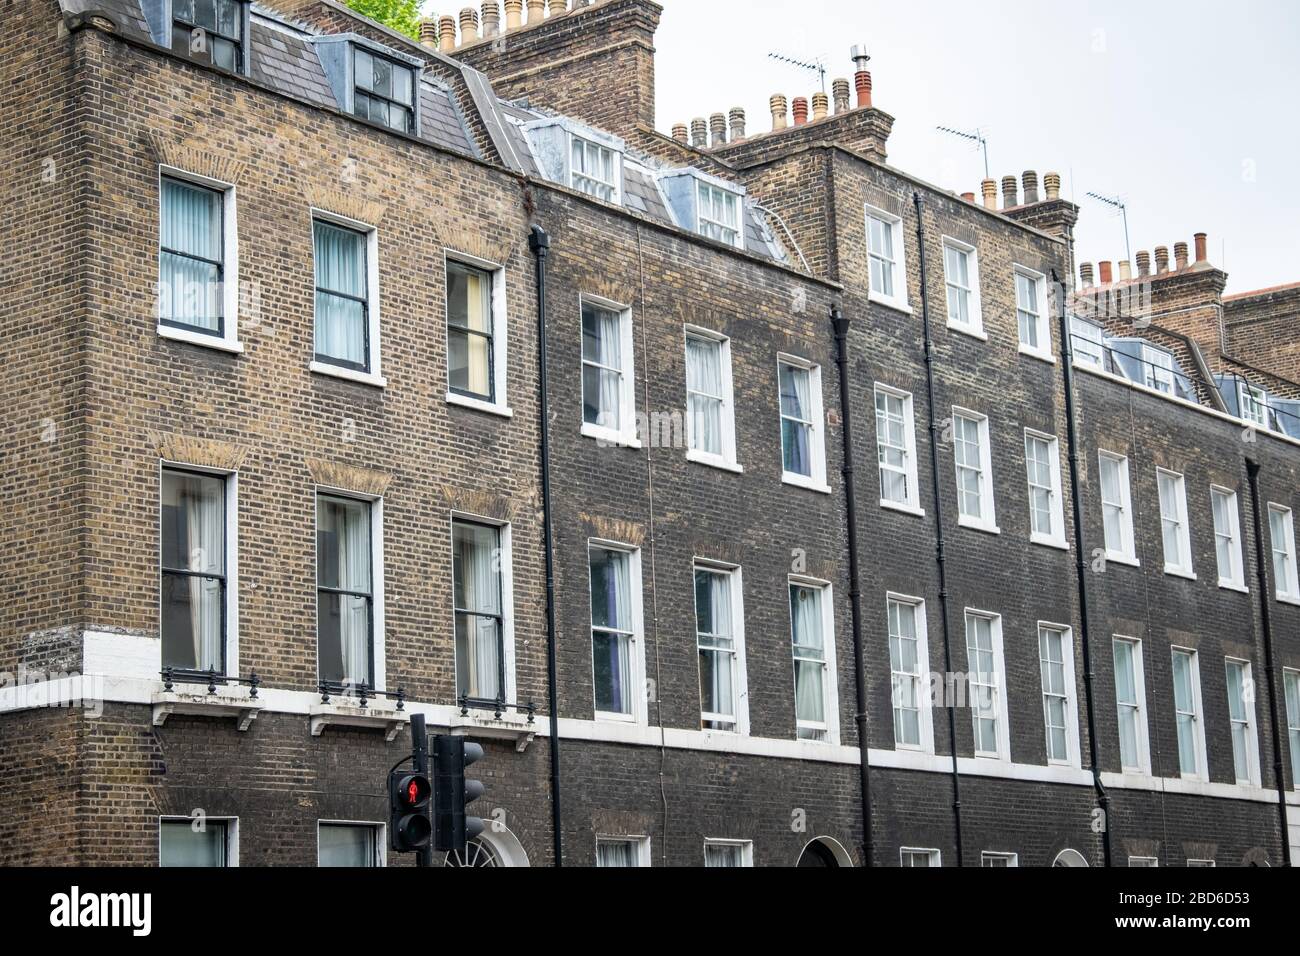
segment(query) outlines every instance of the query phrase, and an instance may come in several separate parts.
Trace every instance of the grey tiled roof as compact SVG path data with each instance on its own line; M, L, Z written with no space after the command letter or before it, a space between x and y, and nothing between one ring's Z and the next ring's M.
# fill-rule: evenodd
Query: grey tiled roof
M59 0L60 8L65 15L74 16L85 16L93 14L99 14L110 18L119 32L134 39L152 42L147 23L141 11L138 0Z
M478 156L478 151L469 136L462 116L454 101L451 92L424 81L421 85L421 126L420 139L460 153Z
M656 220L671 224L673 219L652 176L638 168L625 163L623 180L624 188L624 203L626 207Z
M316 105L337 108L334 95L311 43L302 35L278 29L254 19L250 31L252 46L251 70L254 79L281 92Z

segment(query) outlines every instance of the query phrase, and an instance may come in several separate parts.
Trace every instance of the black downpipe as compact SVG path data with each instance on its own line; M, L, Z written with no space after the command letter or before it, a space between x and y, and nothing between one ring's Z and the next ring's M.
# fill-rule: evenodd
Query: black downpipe
M1272 634L1270 599L1266 567L1266 555L1263 542L1263 528L1259 482L1261 467L1257 461L1247 458L1246 462L1252 502L1259 598L1265 649L1266 678L1268 682L1270 718L1272 729L1275 782L1277 786L1282 850L1284 866L1293 866L1290 850L1288 814L1281 740L1282 732L1278 708L1275 657Z
M551 727L550 760L554 865L563 867L561 815L560 760L555 603L555 588L550 471L549 413L547 363L546 280L547 257L550 249L550 237L540 225L533 225L530 230L529 247L536 260L540 423L542 501L546 592L548 691Z
M863 835L863 862L866 867L874 866L869 757L868 725L865 680L865 656L863 652L861 599L854 459L847 335L850 323L838 305L832 308L831 315L837 350L836 354L840 391L843 441L843 477L847 514L852 636L855 660L856 726L860 755L860 788Z
M913 196L916 210L926 379L929 408L929 428L936 535L936 553L939 581L939 598L943 636L946 678L944 684L946 694L949 680L953 674L943 506L939 474L939 428L935 403L934 343L931 330L924 220L925 200L919 191ZM950 734L955 838L958 868L964 865L963 851L960 776L958 766L956 717L954 701L945 701Z
M1091 770L1098 801L1103 817L1103 866L1112 867L1112 845L1109 795L1101 778L1094 698L1094 671L1092 663L1087 582L1089 571L1084 537L1079 458L1079 441L1075 414L1072 336L1069 330L1066 290L1054 269L1051 277L1058 292L1059 305L1058 317L1061 341L1068 451L1075 542L1077 583L1080 611L1080 637L1084 669L1084 683Z

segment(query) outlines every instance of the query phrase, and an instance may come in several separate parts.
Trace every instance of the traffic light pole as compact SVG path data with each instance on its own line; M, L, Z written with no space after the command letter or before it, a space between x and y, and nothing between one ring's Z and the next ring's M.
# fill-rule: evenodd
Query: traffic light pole
M420 712L411 715L410 722L412 741L412 758L415 772L427 776L429 772L428 739L426 727L426 716ZM417 851L417 867L432 867L432 845Z

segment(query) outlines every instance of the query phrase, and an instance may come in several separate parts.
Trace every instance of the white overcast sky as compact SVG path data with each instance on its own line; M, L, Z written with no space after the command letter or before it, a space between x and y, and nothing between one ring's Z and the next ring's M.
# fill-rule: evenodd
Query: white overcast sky
M1125 257L1124 230L1118 215L1084 196L1088 191L1121 196L1127 202L1133 252L1209 233L1211 260L1230 272L1230 293L1300 280L1300 5L1293 0L1180 0L1074 0L661 0L665 10L657 38L658 128L737 106L746 107L751 130L770 130L770 94L810 95L818 89L816 76L769 60L768 52L826 61L829 78L851 76L850 45L863 42L871 54L875 104L897 119L889 144L890 163L947 189L978 192L983 173L982 157L964 143L935 132L935 125L986 129L993 178L1030 169L1061 172L1064 195L1083 207L1077 235L1079 262Z

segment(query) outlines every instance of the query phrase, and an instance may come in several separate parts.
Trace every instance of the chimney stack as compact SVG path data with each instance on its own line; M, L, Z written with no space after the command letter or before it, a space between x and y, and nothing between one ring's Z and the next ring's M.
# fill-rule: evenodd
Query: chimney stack
M495 38L500 32L500 6L497 0L483 0L481 5L482 13L482 38Z
M1002 181L1003 203L1003 209L1009 209L1014 208L1019 205L1018 200L1018 184L1015 176L1005 176Z
M737 142L746 138L746 114L744 109L740 107L734 107L729 111L730 129L730 137L732 142Z
M834 111L837 114L849 111L851 107L851 88L848 80L842 78L833 80L833 93Z
M1061 178L1059 173L1053 172L1047 172L1044 177L1044 184L1047 201L1058 201L1060 198Z
M519 29L523 24L523 18L524 0L504 0L505 20L505 27L507 31L514 31Z
M1022 178L1025 205L1032 205L1039 202L1038 183L1037 171L1028 170L1023 173Z
M707 148L708 144L708 122L703 118L694 118L691 124L691 135L692 145L698 148Z
M788 105L786 97L780 94L770 97L770 107L772 115L773 125L773 131L780 131L788 128Z
M988 209L996 209L996 198L997 184L995 180L990 178L982 181L981 186L984 206Z
M793 117L795 126L801 126L806 124L808 120L808 100L804 97L794 97L792 105Z
M440 49L442 53L453 53L456 48L456 19L449 15L444 15L439 19Z
M1194 235L1196 264L1208 262L1207 245L1207 241L1208 237L1206 233L1201 232Z
M1092 263L1083 263L1080 267L1081 283L1083 287L1090 287L1094 285L1094 269Z
M1119 262L1119 280L1126 283L1132 279L1132 265L1130 261L1126 259Z
M1154 251L1156 271L1156 275L1163 275L1169 271L1169 251L1167 247L1163 246L1157 246Z
M1176 270L1180 271L1187 268L1189 261L1189 248L1187 242L1177 242L1174 247L1174 251Z
M478 13L473 7L461 9L459 16L460 20L461 38L462 45L476 42L478 38Z
M1113 280L1113 273L1112 262L1108 261L1101 261L1099 264L1100 284L1104 286L1112 284Z
M421 45L434 50L438 49L439 43L439 25L436 18L421 19L419 28L420 40Z
M544 17L545 7L545 0L527 0L527 21L529 26L541 23Z
M829 100L827 94L823 92L819 92L814 94L812 98L813 120L816 121L826 118L829 113Z
M689 145L689 133L688 126L683 123L677 123L672 128L672 138L681 143Z
M1145 278L1149 276L1151 272L1151 257L1148 251L1143 250L1138 252L1136 256L1137 268L1139 278Z
M727 141L727 117L722 113L713 113L710 118L711 142L714 147L725 145Z

